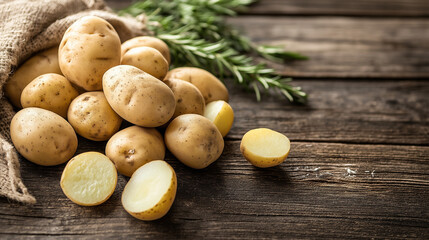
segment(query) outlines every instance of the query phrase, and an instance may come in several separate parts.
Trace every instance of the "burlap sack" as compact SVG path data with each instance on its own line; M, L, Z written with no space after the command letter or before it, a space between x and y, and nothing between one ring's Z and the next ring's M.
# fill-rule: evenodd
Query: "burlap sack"
M35 199L28 191L21 179L19 167L19 158L10 140L9 125L14 113L13 109L3 95L3 86L19 65L34 53L54 46L59 44L63 34L70 25L82 16L93 15L106 19L115 27L122 41L140 35L144 35L148 33L143 23L130 18L119 17L106 7L102 0L0 0L0 195L24 203L35 203Z

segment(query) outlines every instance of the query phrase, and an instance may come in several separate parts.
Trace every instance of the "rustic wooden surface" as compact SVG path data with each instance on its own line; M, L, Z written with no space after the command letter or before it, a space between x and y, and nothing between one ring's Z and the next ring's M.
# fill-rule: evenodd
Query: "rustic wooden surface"
M90 239L99 238L208 239L295 238L332 239L382 238L393 239L416 238L429 239L429 80L429 3L421 0L370 1L308 0L263 0L250 8L250 13L229 21L247 32L256 42L287 45L288 49L299 51L311 57L309 61L274 66L284 74L295 76L294 84L302 86L310 95L309 102L306 106L291 105L274 96L263 96L263 102L256 102L253 95L229 84L231 91L231 103L236 115L234 127L226 138L224 153L219 160L206 169L197 171L184 166L168 153L166 159L176 170L178 177L178 193L173 207L165 217L153 222L142 222L131 217L121 208L120 195L127 179L120 175L114 195L105 203L96 207L81 207L74 204L63 195L59 185L59 179L64 166L42 168L22 159L22 173L25 184L38 200L36 206L26 206L0 199L0 238L34 238L45 239L69 238ZM286 134L292 141L291 152L286 162L277 167L266 169L255 168L246 162L239 151L240 139L247 130L259 127L268 127ZM91 150L104 152L104 143L94 143L80 138L79 152ZM110 2L112 7L122 6L126 3L115 0Z

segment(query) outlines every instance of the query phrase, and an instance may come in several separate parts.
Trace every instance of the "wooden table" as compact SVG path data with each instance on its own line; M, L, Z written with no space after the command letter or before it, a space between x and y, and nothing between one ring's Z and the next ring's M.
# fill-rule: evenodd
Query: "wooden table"
M169 153L166 158L178 174L178 193L172 209L164 218L153 222L144 222L134 219L123 210L120 201L121 191L128 180L120 175L115 193L106 203L96 207L81 207L68 200L61 191L59 181L63 166L45 168L22 160L22 176L29 190L39 200L35 206L25 206L0 198L0 238L100 238L206 239L295 238L337 238L341 239L368 238L412 238L429 239L429 0L370 0L354 1L332 0L262 0L247 13L229 21L243 30L256 42L287 46L287 50L298 51L308 56L311 60L275 66L282 74L294 77L294 85L300 85L310 95L308 104L304 106L292 105L276 97L264 96L262 102L256 102L253 94L230 84L231 100L236 116L233 128L225 140L225 149L220 159L205 170L193 170L182 165ZM246 131L259 127L266 127L285 133L292 142L291 152L286 162L277 167L261 170L248 164L239 151L240 138ZM105 143L95 144L81 139L79 152L94 150L103 152ZM111 2L111 7L119 7L127 4L116 0Z

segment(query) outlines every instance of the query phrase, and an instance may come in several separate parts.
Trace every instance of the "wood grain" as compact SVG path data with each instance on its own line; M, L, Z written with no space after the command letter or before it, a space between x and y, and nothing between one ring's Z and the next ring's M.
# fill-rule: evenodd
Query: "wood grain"
M410 17L429 17L429 5L427 0L366 0L354 1L332 0L261 0L249 8L249 14L276 15L319 15L342 16L387 16Z
M24 181L39 201L33 208L0 200L0 231L3 237L13 238L28 235L41 238L51 237L108 238L126 237L158 238L225 239L272 238L391 238L428 238L429 213L425 209L429 194L429 168L428 159L421 156L429 156L429 147L421 147L294 142L288 160L279 167L268 169L257 169L246 162L239 152L239 141L227 141L225 150L221 158L209 168L199 171L187 168L168 154L167 158L178 174L178 192L175 203L166 217L154 222L141 222L128 215L121 207L120 194L127 180L120 175L118 186L113 196L105 204L95 207L80 207L68 200L63 194L59 186L59 180L63 166L47 168L34 165L26 161L22 163ZM101 150L103 144L90 145L86 141L84 150Z
M166 158L176 171L178 178L178 194L171 211L163 218L154 222L141 222L131 217L122 208L119 198L128 178L120 176L115 193L105 204L95 207L80 207L68 200L61 191L59 181L64 166L50 167L37 166L22 159L22 174L25 184L38 200L36 206L25 206L0 199L0 232L2 238L80 238L84 239L101 238L175 238L184 239L317 238L398 238L429 238L429 213L426 202L429 197L429 161L427 96L429 83L422 81L327 81L299 80L298 83L312 93L309 106L295 106L286 104L273 97L265 97L264 102L256 103L252 95L231 86L231 103L236 111L236 120L233 130L227 138L224 152L219 160L205 170L193 170L180 163L169 153ZM243 132L256 127L268 127L286 134L292 139L291 152L286 162L276 168L258 169L246 162L238 149ZM104 152L104 142L96 143L80 138L78 153L89 151ZM412 96L403 95L403 91L413 92Z
M406 17L429 17L429 5L427 0L366 0L354 1L332 0L260 0L253 4L245 11L242 13L254 15L296 15L300 16L305 15L355 16L375 16L379 17L383 16ZM108 5L115 9L122 9L130 5L134 1L130 0L106 0Z
M309 61L302 61L284 64L273 64L282 74L294 77L339 78L422 78L427 79L429 74L429 22L425 19L405 19L389 18L378 19L331 17L261 17L249 16L230 19L230 23L238 27L257 43L284 46L286 50L299 52L309 57Z
M298 141L308 141L354 143L403 144L424 145L429 146L429 113L428 109L429 103L429 81L357 81L347 80L343 81L335 80L295 80L294 84L302 86L309 95L309 103L303 107L289 104L282 99L266 95L261 103L256 102L253 93L245 93L239 89L231 87L231 103L236 115L234 124L230 133L227 137L233 139L240 139L245 132L253 128L266 126L278 131L285 132L290 139Z

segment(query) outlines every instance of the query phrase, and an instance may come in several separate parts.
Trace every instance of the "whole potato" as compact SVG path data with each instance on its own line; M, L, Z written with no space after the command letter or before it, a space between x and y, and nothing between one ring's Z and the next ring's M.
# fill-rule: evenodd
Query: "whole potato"
M125 53L131 49L134 48L143 46L150 47L157 49L164 57L167 61L169 65L171 61L170 52L168 46L165 42L155 37L147 36L139 36L141 37L136 37L129 40L123 43L121 47L121 56L124 56Z
M21 108L21 94L24 88L33 80L37 77L43 74L49 73L53 73L62 74L59 66L58 59L58 47L54 47L47 50L41 52L32 57L22 64L7 82L4 87L5 94L9 99L12 104L17 107Z
M223 100L227 102L229 97L228 95L228 91L224 84L217 78L213 75L207 71L203 69L192 67L181 67L169 71L164 79L169 79L174 78L183 80L191 83L197 87L202 94L204 98L206 104L212 101L219 100Z
M205 107L205 102L203 97L201 93L195 86L188 82L182 80L176 79L169 79L164 81L170 88L173 92L176 100L176 108L172 118L176 117L183 114L192 113L203 115Z
M74 154L77 148L78 142L77 137L71 125L62 117L50 111L39 108L30 107L23 109L16 113L11 122L10 131L12 141L15 147L22 156L33 163L45 166L59 165L69 160Z
M78 92L70 83L66 78L61 75L53 73L44 74L36 78L25 87L22 93L21 98L21 104L24 108L31 107L37 107L52 111L65 118L67 117L67 112L70 104L73 99L78 96Z
M95 141L103 141L108 140L111 136L117 132L123 119L111 108L102 91L96 91L94 92L87 92L80 95L74 99L70 105L68 112L68 120L77 133L83 137Z
M147 73L135 67L127 65L120 65L110 69L103 75L103 90L108 101L112 108L124 119L134 124L145 127L158 127L168 122L174 113L176 104L174 94L166 84Z
M192 168L199 169L205 168L219 158L224 148L224 141L222 135L214 124L208 119L200 115L194 114L185 114L179 116L172 121L167 128L165 134L165 140L167 148L171 151L176 158L186 165Z
M105 72L112 67L120 64L121 43L118 35L110 23L101 18L94 16L87 16L80 19L74 23L68 28L63 37L59 47L59 63L61 70L68 80L87 91L102 90L102 77Z
M159 51L153 48L149 47L137 47L131 49L125 53L122 59L121 64L126 65L131 65L136 67L140 69L161 80L164 78L169 68L168 63Z
M132 126L118 132L110 138L110 139L107 143L105 151L107 156L113 161L118 171L122 174L129 177L141 166L153 160L163 160L165 156L165 148L162 135L154 128L144 128L137 126Z

